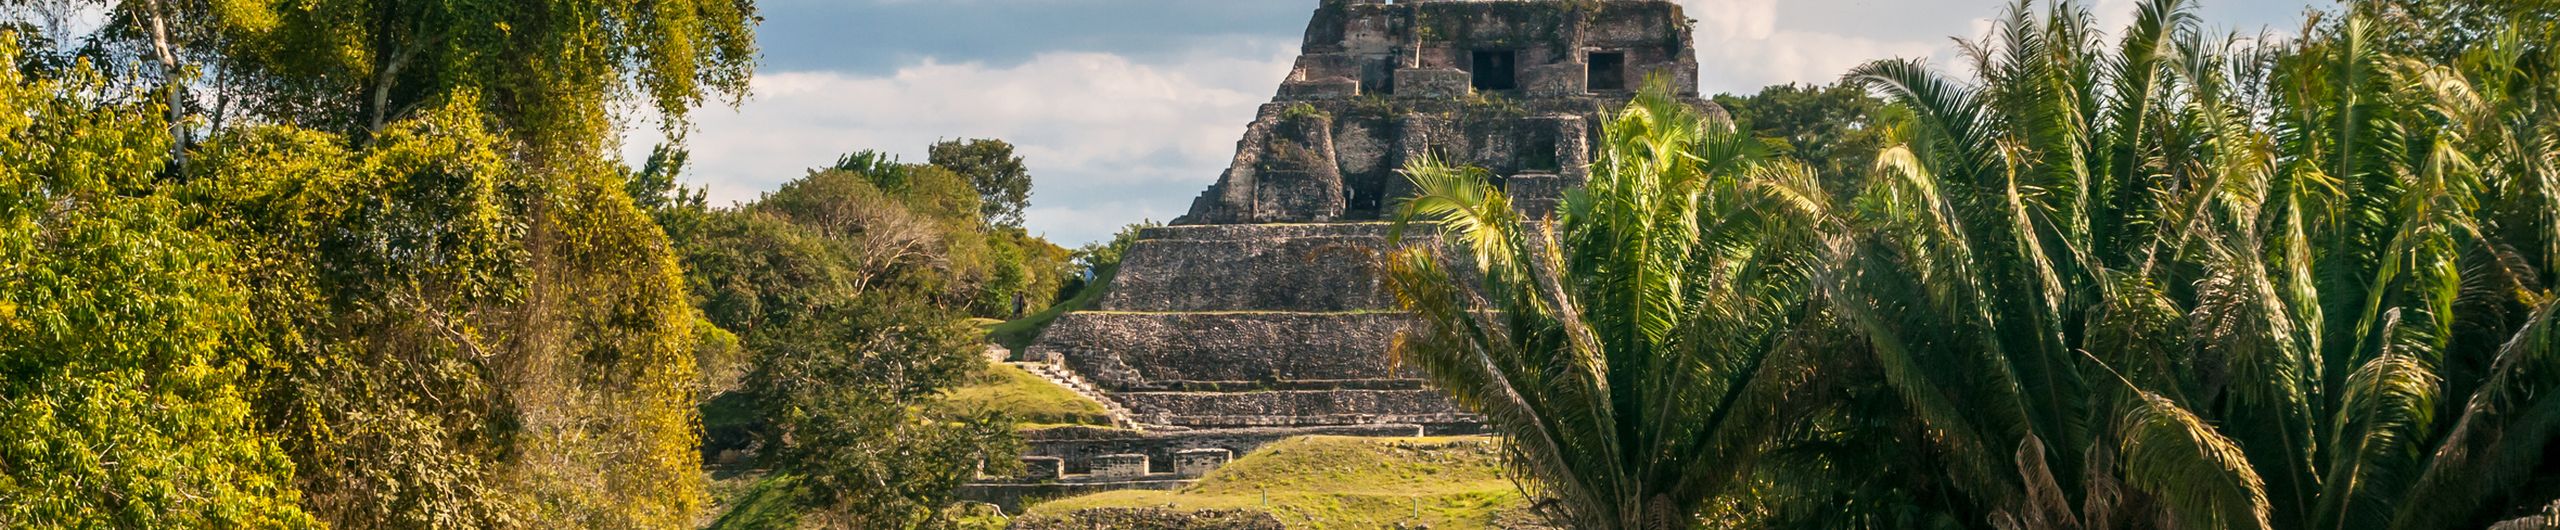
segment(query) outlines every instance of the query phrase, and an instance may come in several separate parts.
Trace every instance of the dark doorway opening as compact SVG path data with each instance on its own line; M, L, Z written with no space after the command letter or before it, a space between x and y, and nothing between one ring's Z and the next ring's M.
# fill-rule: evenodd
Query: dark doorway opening
M1589 54L1588 62L1588 89L1595 91L1612 91L1625 90L1627 87L1625 71L1625 54L1618 52L1597 52Z
M1472 85L1476 90L1511 90L1516 88L1515 61L1515 52L1510 50L1478 50L1473 52Z

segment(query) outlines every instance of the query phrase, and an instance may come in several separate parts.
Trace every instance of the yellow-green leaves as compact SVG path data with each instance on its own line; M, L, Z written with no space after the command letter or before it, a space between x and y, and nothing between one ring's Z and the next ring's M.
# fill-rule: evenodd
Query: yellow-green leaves
M137 98L106 89L85 71L66 81L24 79L12 69L0 75L0 137L0 180L11 184L0 204L0 371L9 374L0 384L0 526L15 528L303 528L316 523L299 508L292 464L254 419L246 369L269 358L253 340L249 302L242 286L216 271L231 255L227 246L183 227L175 201L132 194L154 179L166 132ZM14 49L0 35L0 64L15 64Z

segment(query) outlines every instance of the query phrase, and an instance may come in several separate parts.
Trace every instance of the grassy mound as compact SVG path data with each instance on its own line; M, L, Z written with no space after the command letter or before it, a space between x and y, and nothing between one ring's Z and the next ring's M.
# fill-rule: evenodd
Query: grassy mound
M1006 412L1026 427L1061 425L1081 425L1110 426L1111 420L1102 405L1014 366L989 362L984 372L970 385L949 390L937 405L955 413L983 410Z
M1292 529L1374 529L1421 524L1437 530L1517 528L1516 521L1525 521L1526 502L1515 486L1500 474L1498 448L1485 437L1375 438L1316 436L1296 438L1271 444L1211 473L1193 486L1177 492L1119 491L1050 501L1029 507L1021 517L1058 519L1087 508L1126 507L1161 507L1179 510L1237 509L1268 511Z

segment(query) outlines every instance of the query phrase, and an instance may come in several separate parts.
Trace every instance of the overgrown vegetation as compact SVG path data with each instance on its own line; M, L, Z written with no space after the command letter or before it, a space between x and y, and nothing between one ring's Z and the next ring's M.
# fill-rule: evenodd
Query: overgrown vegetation
M1143 221L1122 227L1110 241L1090 243L1072 253L1070 269L1077 272L1069 275L1059 288L1058 302L1028 316L987 327L989 340L1018 353L1026 352L1042 331L1058 318L1068 313L1085 309L1098 302L1101 296L1107 292L1125 253L1134 245L1142 230L1163 225L1152 221Z
M675 189L648 190L650 195L671 197L664 218L699 219L676 242L688 268L693 294L710 324L735 333L748 358L738 390L705 405L705 417L718 419L705 454L745 451L773 475L735 505L720 525L731 529L802 523L851 528L941 528L953 523L945 513L957 486L981 472L1001 473L1019 450L1013 435L1016 422L1083 423L1103 414L1099 406L1053 387L1006 367L989 368L981 359L982 341L967 317L1011 310L994 299L1045 306L1062 281L1067 252L1014 228L990 225L982 193L967 177L935 165L909 165L872 152L861 151L736 208L707 209Z
M1406 221L1435 223L1450 242L1391 255L1385 265L1396 293L1426 324L1403 338L1398 351L1503 430L1510 464L1576 528L1985 526L2009 528L2544 528L2554 512L2552 395L2560 391L2560 334L2552 333L2560 224L2560 4L2549 2L2356 2L2306 23L2300 39L2259 41L2208 36L2182 0L2144 1L2124 31L2101 33L2083 3L2019 1L1967 55L1979 80L1948 78L1913 60L1871 63L1849 78L1893 105L1875 161L1837 203L1785 163L1753 165L1726 145L1734 126L1669 111L1657 91L1612 117L1587 190L1570 196L1551 229L1516 218L1503 196L1466 172L1422 162L1409 168L1423 194L1408 204ZM1448 262L1477 264L1481 278L1453 286Z
M407 528L688 527L701 502L694 411L696 328L666 236L629 198L609 152L618 105L648 105L676 128L695 105L741 94L750 70L752 2L516 2L511 8L369 1L267 2L9 2L8 10L101 9L105 25L68 41L30 40L14 16L0 33L0 185L0 405L0 525L12 528L177 528L276 527Z

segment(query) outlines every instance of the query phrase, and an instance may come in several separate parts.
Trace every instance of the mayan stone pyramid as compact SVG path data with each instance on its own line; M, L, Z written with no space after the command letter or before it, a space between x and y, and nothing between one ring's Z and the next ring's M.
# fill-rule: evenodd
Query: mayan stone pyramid
M1372 254L1386 245L1387 218L1413 188L1396 169L1426 154L1488 169L1526 210L1550 210L1566 188L1582 183L1603 109L1620 107L1651 76L1671 81L1675 92L1694 99L1696 70L1690 22L1673 2L1642 0L1517 1L1325 0L1315 11L1294 69L1244 133L1231 167L1173 225L1144 231L1098 306L1061 317L1025 354L1026 360L1055 364L1158 440L1109 449L1155 455L1159 462L1219 433L1246 430L1274 435L1292 432L1441 433L1479 430L1478 418L1461 412L1412 370L1393 366L1387 350L1404 321L1371 269ZM1034 440L1034 451L1067 459L1068 472L1089 467L1074 460L1093 452Z

